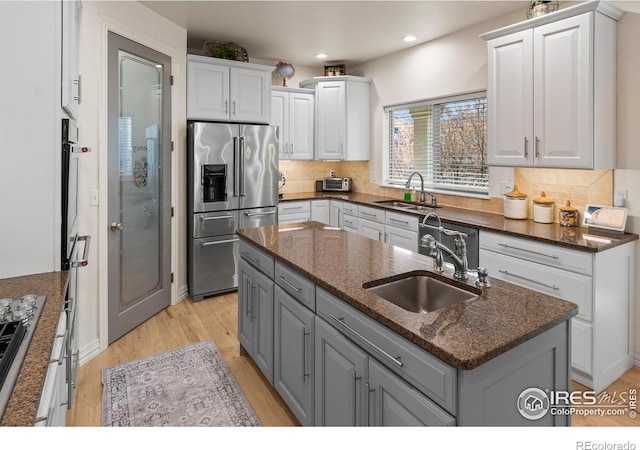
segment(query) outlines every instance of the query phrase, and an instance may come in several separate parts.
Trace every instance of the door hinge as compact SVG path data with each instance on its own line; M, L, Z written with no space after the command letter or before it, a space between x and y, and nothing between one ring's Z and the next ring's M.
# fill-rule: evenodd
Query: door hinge
M173 87L174 83L174 77L172 74L170 77L170 85L172 85Z
M171 217L174 217L174 207L171 207Z
M170 276L171 280L170 279L171 283L174 283L174 273L171 273L171 278Z

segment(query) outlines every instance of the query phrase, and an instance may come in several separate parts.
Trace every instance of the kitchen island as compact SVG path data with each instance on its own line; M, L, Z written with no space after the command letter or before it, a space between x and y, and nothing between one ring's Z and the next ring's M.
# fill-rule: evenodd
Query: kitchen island
M402 424L475 425L569 425L570 417L548 414L533 419L521 411L524 402L540 400L536 396L545 390L563 391L570 390L570 319L578 313L578 307L573 303L491 278L491 287L478 289L472 276L468 282L453 281L452 272L434 273L431 258L315 222L239 230L241 253L239 291L239 337L242 351L247 351L282 396L301 422L306 425L398 425ZM408 273L430 277L470 292L471 298L446 307L423 313L409 312L364 288L407 277ZM528 388L538 388L533 394L520 398Z

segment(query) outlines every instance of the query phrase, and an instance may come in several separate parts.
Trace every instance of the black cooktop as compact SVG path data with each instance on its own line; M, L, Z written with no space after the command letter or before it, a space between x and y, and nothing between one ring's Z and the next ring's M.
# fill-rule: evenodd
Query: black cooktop
M26 332L26 328L22 321L12 321L8 322L0 323L0 388L2 387L10 368Z

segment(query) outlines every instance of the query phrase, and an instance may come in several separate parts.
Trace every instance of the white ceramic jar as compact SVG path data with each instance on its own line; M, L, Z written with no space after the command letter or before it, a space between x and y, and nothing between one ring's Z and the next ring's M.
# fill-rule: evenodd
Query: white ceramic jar
M540 197L533 200L533 218L534 222L543 223L553 223L553 216L554 204L553 200L547 198L545 192L542 192Z
M505 194L504 203L504 217L512 219L527 219L527 195L517 190L519 189L515 185L513 191Z

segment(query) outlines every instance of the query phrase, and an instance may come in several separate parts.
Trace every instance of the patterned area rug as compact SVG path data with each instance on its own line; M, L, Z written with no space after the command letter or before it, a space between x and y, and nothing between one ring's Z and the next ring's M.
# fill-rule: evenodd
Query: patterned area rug
M119 427L130 426L261 426L260 422L214 344L209 340L153 356L102 369L103 397L102 425Z

